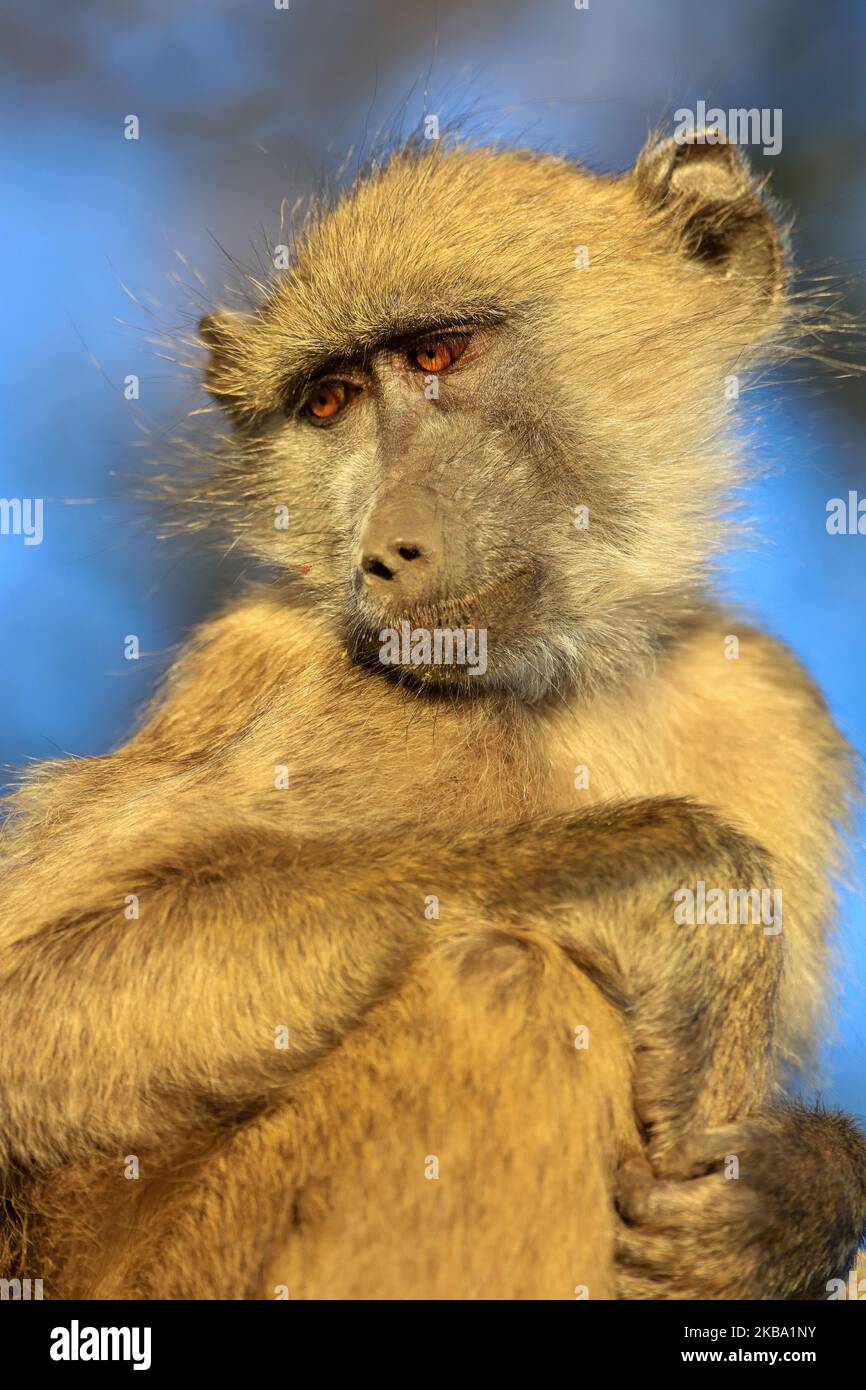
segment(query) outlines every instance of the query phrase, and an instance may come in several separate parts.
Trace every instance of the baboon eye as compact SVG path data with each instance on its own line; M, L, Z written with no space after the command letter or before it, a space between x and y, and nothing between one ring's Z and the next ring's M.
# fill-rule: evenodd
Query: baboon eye
M410 356L413 364L426 373L436 374L445 370L456 362L462 355L468 344L470 335L466 334L442 339L430 339L411 349Z
M317 383L309 394L302 408L301 414L315 422L327 422L337 415L364 389L350 382L338 381Z

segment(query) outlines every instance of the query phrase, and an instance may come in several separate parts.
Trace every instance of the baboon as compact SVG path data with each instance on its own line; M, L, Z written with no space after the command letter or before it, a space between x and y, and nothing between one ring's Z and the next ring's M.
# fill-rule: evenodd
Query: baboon
M275 273L248 308L216 310L199 327L210 355L204 383L229 422L198 475L177 483L197 521L224 523L268 575L191 638L134 737L111 755L37 765L11 798L3 839L0 1076L8 1270L44 1279L47 1296L159 1298L817 1298L852 1264L866 1213L866 1143L848 1117L784 1102L783 1084L820 1035L832 893L854 791L853 756L796 658L713 599L713 560L733 543L728 498L741 476L735 397L758 367L796 352L804 335L803 305L791 293L787 231L734 146L653 137L627 175L597 176L558 156L410 141L305 223L288 268ZM682 920L686 894L774 909Z

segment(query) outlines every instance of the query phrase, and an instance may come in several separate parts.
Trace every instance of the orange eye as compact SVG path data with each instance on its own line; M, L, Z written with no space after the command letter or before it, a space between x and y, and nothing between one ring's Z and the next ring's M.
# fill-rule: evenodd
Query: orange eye
M339 382L332 384L324 384L317 388L307 403L307 407L312 415L320 419L328 418L334 415L341 409L345 402L345 393Z
M363 389L348 382L332 381L318 384L307 399L303 408L305 414L317 421L327 421L342 411Z
M436 374L441 372L455 363L464 352L469 340L468 335L440 340L430 340L413 349L411 354L413 363L426 373Z

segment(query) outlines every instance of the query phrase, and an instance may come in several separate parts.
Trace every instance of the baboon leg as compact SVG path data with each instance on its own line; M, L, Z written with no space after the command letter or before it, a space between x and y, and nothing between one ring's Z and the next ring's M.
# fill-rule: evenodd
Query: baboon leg
M55 1267L51 1296L179 1298L233 1298L372 1299L529 1299L615 1296L613 1175L620 1157L640 1151L630 1100L631 1058L622 1018L564 956L505 939L485 956L474 949L425 960L393 998L378 1005L340 1048L307 1073L275 1108L243 1125L202 1159L191 1158L151 1177L144 1158L139 1182L125 1182L118 1163L93 1206L116 1204L107 1230L86 1249L74 1240Z

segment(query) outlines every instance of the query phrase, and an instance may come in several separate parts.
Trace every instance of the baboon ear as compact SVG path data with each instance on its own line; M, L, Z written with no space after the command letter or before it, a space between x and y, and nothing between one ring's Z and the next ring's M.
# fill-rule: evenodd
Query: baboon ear
M783 236L735 144L719 141L717 129L693 132L685 139L650 140L640 155L632 174L640 199L667 219L683 253L716 274L748 280L750 292L764 300L768 308L784 285Z
M206 389L230 414L242 413L245 394L245 376L244 367L251 326L249 315L227 310L210 313L202 318L198 326L199 339L210 349L210 356L204 373Z

